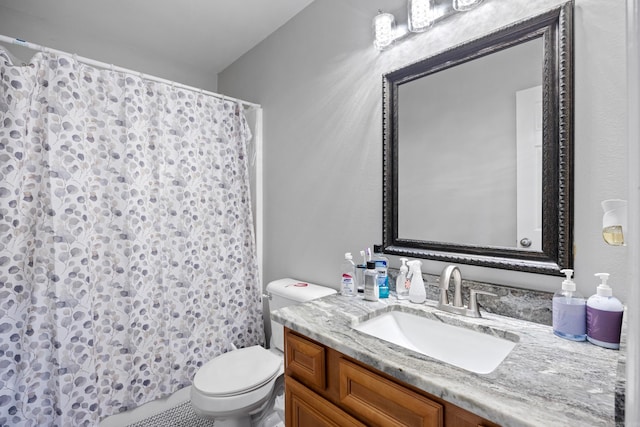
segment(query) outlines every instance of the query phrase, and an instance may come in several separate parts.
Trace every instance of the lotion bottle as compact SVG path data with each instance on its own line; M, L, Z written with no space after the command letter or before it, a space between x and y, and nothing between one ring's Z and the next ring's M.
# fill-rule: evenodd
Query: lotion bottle
M566 278L562 283L562 288L554 294L552 304L552 313L553 333L558 336L567 339L575 341L585 341L587 337L586 330L586 302L583 296L576 291L576 285L572 279L573 270L569 269L564 269L560 271L565 274Z
M409 299L412 303L416 303L420 304L425 302L426 298L426 292L422 276L421 268L422 262L418 260L412 260L407 263L409 270L409 277L411 278L411 282L409 292Z
M586 308L587 328L587 338L589 342L599 346L611 349L619 349L620 345L620 336L624 307L620 301L612 295L612 288L606 283L610 274L604 273L596 273L595 276L601 278L601 283L597 288L597 293L593 295L588 299Z

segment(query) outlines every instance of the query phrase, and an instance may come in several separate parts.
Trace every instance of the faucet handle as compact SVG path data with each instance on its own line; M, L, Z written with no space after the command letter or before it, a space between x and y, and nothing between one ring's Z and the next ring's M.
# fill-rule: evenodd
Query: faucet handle
M476 317L481 317L478 305L477 298L477 294L487 295L491 296L498 297L498 295L494 293L475 289L470 289L470 296L468 308L471 316Z

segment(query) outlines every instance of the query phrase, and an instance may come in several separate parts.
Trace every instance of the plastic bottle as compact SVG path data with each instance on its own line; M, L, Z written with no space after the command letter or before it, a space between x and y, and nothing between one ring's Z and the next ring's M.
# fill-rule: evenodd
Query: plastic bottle
M621 302L617 298L612 295L612 288L606 283L610 275L606 273L596 273L595 276L601 278L601 283L597 288L597 293L593 295L588 299L586 308L587 328L587 337L588 341L596 345L611 349L619 349L620 345L620 335L624 308Z
M355 295L356 275L355 265L352 259L353 258L351 253L347 252L345 255L344 260L341 266L341 295L351 297Z
M364 273L364 299L370 301L379 301L379 288L378 273L376 270L376 266L374 261L367 261L367 268Z
M364 273L366 270L366 266L367 260L364 249L359 253L363 258L363 262L356 265L356 285L357 293L364 293Z
M406 263L409 260L406 258L400 258L401 263L402 263L399 269L399 273L396 279L396 292L398 300L404 300L408 299L409 295L410 282L407 279L408 271L408 267Z
M576 291L576 284L571 278L573 274L573 270L569 269L564 269L560 271L566 275L566 279L562 282L562 288L554 294L552 304L552 321L554 334L563 338L575 341L585 341L587 336L586 333L586 302L584 297Z
M422 276L421 268L422 262L418 260L413 260L406 263L409 269L409 276L411 279L409 291L408 295L411 302L420 304L425 302L426 298L426 292Z
M388 269L389 261L387 257L382 254L382 245L374 245L374 251L373 260L375 263L378 274L379 298L383 299L389 297L389 286Z

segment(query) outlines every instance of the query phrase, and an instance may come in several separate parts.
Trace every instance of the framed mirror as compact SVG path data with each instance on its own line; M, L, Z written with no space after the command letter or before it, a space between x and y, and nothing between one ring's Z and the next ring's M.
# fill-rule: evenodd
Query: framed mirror
M572 2L567 2L551 10L383 75L383 249L387 254L546 274L560 275L560 268L572 268L573 170L573 47Z

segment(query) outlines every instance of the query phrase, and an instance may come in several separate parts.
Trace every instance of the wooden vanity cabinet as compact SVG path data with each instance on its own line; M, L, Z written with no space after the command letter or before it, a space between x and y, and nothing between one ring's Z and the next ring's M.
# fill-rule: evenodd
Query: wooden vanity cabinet
M366 425L360 422L303 385L288 376L285 376L285 386L286 426L307 427L365 427Z
M370 426L462 427L498 427L497 425L443 400L402 382L388 375L295 332L285 327L285 407L287 427Z

